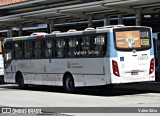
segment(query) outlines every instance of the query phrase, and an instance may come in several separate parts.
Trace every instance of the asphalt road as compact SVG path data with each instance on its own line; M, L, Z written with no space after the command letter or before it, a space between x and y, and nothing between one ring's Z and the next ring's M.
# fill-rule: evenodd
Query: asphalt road
M96 116L105 116L108 114L112 116L123 115L137 115L137 116L141 115L150 116L150 115L154 116L158 116L160 112L160 83L156 82L151 82L153 83L148 83L120 85L115 85L113 89L109 91L105 89L97 88L79 88L74 94L65 93L61 87L35 86L31 86L24 90L18 89L17 85L9 84L0 84L0 107L5 108L5 107L18 108L39 108L43 111L36 114L22 114L27 116L38 115L64 116L69 116L73 115L80 116L78 115L84 116L82 115L89 116L87 115ZM0 114L0 116L23 116L19 113L17 114ZM156 113L156 109L158 113Z

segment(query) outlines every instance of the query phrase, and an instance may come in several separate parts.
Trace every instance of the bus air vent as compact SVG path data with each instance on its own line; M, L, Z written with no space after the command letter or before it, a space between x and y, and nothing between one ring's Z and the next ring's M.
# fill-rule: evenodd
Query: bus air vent
M109 26L97 27L97 29L102 29L111 28L115 27L113 25L109 25Z
M53 31L52 34L61 33L60 31Z
M124 27L126 25L115 25L115 27Z
M38 35L46 35L48 33L42 32L34 32L36 33L32 33L31 36Z
M96 30L94 28L90 27L91 28L86 28L85 31Z
M71 29L66 32L76 32L78 30L74 29Z

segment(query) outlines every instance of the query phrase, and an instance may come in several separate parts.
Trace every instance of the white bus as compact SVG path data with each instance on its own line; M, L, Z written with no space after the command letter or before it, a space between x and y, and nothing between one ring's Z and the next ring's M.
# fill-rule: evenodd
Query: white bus
M94 29L92 28L88 28L82 31L71 30L67 32L60 33L56 33L41 35L37 35L17 37L9 38L4 40L4 52L5 74L5 83L17 83L20 87L24 87L31 84L40 85L46 85L63 86L67 92L71 92L75 90L75 87L94 86L98 86L112 84L114 84L154 81L155 80L154 57L154 52L151 32L151 28L147 27L135 26L126 26L119 25L113 26L102 27Z

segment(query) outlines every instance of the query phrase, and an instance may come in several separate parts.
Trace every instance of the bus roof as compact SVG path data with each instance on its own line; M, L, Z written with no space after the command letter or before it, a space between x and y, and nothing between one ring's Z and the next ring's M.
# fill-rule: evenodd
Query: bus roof
M6 41L12 41L27 40L42 39L42 38L61 37L66 36L81 35L92 34L106 32L111 32L114 31L112 30L116 28L116 29L120 28L124 28L139 27L149 28L151 27L139 26L132 26L116 25L109 25L111 26L97 27L96 29L94 28L86 28L85 30L79 31L78 31L74 29L72 29L66 32L63 32L57 31L50 34L44 33L32 34L29 36L23 36L10 38L6 38Z

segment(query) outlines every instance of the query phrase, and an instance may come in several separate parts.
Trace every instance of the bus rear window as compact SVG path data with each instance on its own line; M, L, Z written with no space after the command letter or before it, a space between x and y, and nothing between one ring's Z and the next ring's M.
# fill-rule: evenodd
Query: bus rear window
M135 29L131 30L116 30L115 33L115 40L116 48L119 50L132 50L134 49L139 50L143 50L150 49L151 45L151 36L150 36L151 34L149 29Z

